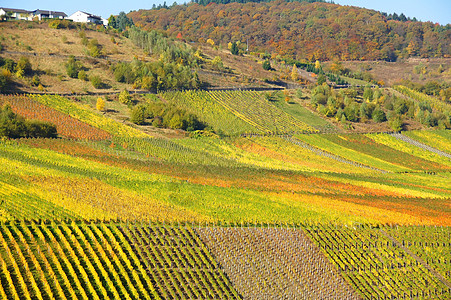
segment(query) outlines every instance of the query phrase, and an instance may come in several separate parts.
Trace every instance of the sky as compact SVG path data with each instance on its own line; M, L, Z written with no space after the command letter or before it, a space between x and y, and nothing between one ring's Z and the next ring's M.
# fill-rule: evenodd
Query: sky
M41 0L37 1L25 0L0 0L0 7L15 8L30 10L36 9L62 11L69 15L79 10L101 16L107 18L112 14L116 15L122 11L127 13L132 10L146 9L150 9L153 4L162 4L164 0L153 0L149 1L131 0L80 0L76 1L52 0ZM363 7L389 13L403 13L408 17L415 17L421 21L429 21L442 24L442 25L451 24L451 1L449 0L353 0L333 0L337 4ZM168 5L172 4L175 0L166 0ZM186 1L179 0L178 3L182 3Z

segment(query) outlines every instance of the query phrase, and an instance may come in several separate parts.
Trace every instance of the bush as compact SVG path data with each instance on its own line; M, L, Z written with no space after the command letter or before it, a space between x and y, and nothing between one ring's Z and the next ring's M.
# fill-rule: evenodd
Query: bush
M72 55L71 55L66 63L66 71L68 76L72 78L77 78L81 68L81 63L75 59L76 58Z
M123 104L130 105L132 102L131 97L128 91L127 90L123 90L119 95L119 102Z
M389 125L393 131L398 132L402 131L403 127L403 122L400 116L396 115L395 115L389 119Z
M4 108L0 108L0 136L11 138L15 138L28 137L36 138L40 137L47 138L57 138L57 131L56 126L50 123L46 122L31 120L25 120L23 117L19 116L13 112L10 106L5 106Z
M0 92L2 92L6 89L8 88L11 79L11 75L12 76L10 71L6 69L2 68L0 70Z
M269 60L265 60L262 65L263 69L266 70L272 70L272 68Z
M372 118L375 122L380 123L386 121L386 115L384 111L378 106L374 109L374 110L372 114Z
M103 87L103 84L99 76L95 75L90 77L90 81L94 88L99 89Z
M145 122L146 117L145 113L146 107L141 105L137 105L139 106L135 106L131 111L131 114L130 121L138 125L143 125Z
M86 72L84 70L80 70L82 71L79 71L78 75L78 79L85 81L87 81L88 77Z
M321 85L326 82L326 77L322 74L318 76L317 83L319 85Z
M39 86L40 84L40 79L38 75L34 75L32 79L31 84L34 86Z
M15 67L15 69L17 73L21 73L23 75L30 75L32 72L32 67L30 62L28 58L22 56L17 63Z
M100 96L97 100L96 105L97 110L102 111L104 111L105 107L105 102Z

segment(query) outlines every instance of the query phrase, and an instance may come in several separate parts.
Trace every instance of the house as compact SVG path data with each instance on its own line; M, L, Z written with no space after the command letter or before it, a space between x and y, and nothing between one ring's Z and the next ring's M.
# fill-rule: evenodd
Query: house
M78 11L68 17L75 22L88 23L103 24L102 19L101 17L88 13L81 11Z
M31 13L33 16L33 18L36 17L40 20L48 18L53 19L63 19L67 18L67 15L63 12L54 11L42 10L37 9L37 10L31 12Z
M2 6L0 9L0 16L1 18L21 20L32 20L32 16L29 11L21 9L3 8Z

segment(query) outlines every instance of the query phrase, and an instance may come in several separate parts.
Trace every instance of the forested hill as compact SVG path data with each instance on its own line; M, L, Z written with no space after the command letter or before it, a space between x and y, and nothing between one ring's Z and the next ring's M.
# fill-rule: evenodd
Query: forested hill
M171 36L181 38L187 41L204 42L210 38L216 45L221 45L226 49L228 43L239 41L245 43L248 39L250 51L266 52L311 60L330 60L334 59L347 60L384 60L393 61L400 57L404 58L417 56L424 57L451 57L451 25L442 26L431 22L422 22L389 20L386 15L373 10L327 3L287 2L278 0L270 2L257 2L223 4L211 3L205 6L194 3L186 5L176 5L166 9L143 10L131 12L129 15L138 26L165 31Z

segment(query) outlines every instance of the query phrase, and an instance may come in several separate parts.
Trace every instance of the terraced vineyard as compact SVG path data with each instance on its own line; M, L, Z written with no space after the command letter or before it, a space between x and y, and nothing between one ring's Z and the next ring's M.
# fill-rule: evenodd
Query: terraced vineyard
M6 104L10 105L14 112L28 119L32 119L50 122L56 125L58 133L62 136L73 139L102 140L111 139L112 135L105 131L96 128L57 110L51 108L36 101L29 97L25 96L0 95L0 107Z
M316 130L273 105L263 98L262 93L249 91L230 92L226 91L200 92L189 91L187 92L165 93L162 97L173 103L180 105L196 114L206 122L212 125L216 129L230 135L246 133L279 133L308 131L312 132Z
M353 228L336 225L301 224L296 226L272 227L261 224L248 227L226 227L129 222L46 221L22 221L2 223L0 227L1 299L120 299L185 299L189 298L214 299L290 299L294 298L307 299L325 298L336 299L412 298L431 299L448 299L451 292L449 285L449 228L423 227L390 227L374 228L363 226ZM424 242L424 238L432 236L436 239L433 243Z
M451 137L448 131L412 131L402 136L383 134L316 134L288 109L283 111L256 92L172 92L159 95L204 117L205 122L230 136L196 133L190 138L154 138L136 129L108 118L83 105L55 96L0 96L1 101L10 103L15 111L27 117L52 121L58 126L60 139L0 139L0 298L7 299L294 299L450 299L451 246L450 241L451 211L450 159L439 152L450 154ZM239 136L247 132L255 136Z

